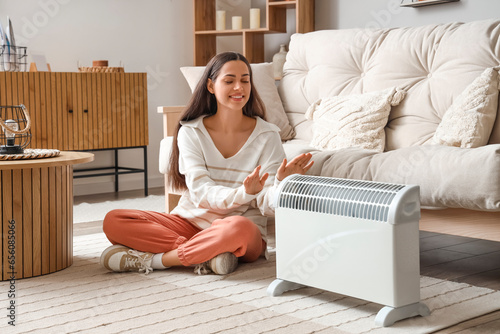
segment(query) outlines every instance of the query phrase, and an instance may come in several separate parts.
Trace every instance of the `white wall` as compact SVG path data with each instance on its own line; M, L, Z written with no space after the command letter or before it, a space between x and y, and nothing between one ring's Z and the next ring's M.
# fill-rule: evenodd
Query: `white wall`
M500 18L500 0L461 0L457 2L414 8L400 7L401 0L316 0L316 30L329 29L364 28L382 28L406 26L415 26L436 23L444 23L458 21L463 22L494 18ZM412 0L404 0L405 4Z
M0 19L5 26L7 15L12 19L18 44L28 46L28 53L44 54L53 71L77 71L78 60L84 66L90 66L93 59L108 59L111 66L118 66L121 60L127 72L148 72L149 133L148 164L150 187L163 186L163 177L158 171L158 156L159 142L162 137L162 117L155 111L158 105L184 105L189 98L189 89L178 67L193 65L193 17L192 0L0 0ZM500 17L500 0L463 0L459 2L418 8L399 8L400 0L316 0L316 30L362 27L392 27L456 21L467 21ZM75 179L75 194L87 194L113 191L113 179L109 177ZM265 35L266 61L271 61L274 53L278 52L280 43L287 43L290 33ZM124 150L121 154L120 164L142 168L142 150ZM120 190L143 188L142 174L121 175ZM112 152L96 152L96 161L86 167L106 166L112 163ZM262 6L263 0L219 0L229 5L240 5L248 6L247 2L252 1L251 6ZM289 10L288 31L294 30L294 10Z

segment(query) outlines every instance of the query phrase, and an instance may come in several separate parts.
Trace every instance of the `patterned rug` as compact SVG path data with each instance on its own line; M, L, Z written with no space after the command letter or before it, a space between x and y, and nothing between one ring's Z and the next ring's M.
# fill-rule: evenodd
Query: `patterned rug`
M109 273L98 264L101 252L110 244L102 233L74 237L74 264L67 269L44 276L16 281L16 299L17 311L15 327L9 326L7 316L9 282L0 282L0 308L4 313L0 325L0 333L221 333L302 333L428 333L500 309L500 292L484 288L426 277L421 278L421 300L432 310L429 317L417 317L398 322L391 327L385 328L377 327L374 322L375 316L382 306L377 304L313 288L304 288L288 292L278 297L268 297L265 290L275 277L275 258L272 252L269 262L263 259L251 264L241 264L235 272L226 276L209 275L203 276L194 275L191 268L177 268L153 272L148 275L136 273Z

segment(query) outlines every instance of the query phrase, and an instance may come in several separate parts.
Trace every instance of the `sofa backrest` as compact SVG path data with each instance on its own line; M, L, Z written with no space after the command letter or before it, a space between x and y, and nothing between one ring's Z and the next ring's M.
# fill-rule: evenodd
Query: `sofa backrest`
M310 141L312 134L312 121L304 119L304 114L309 106L320 98L339 95L357 94L380 90L394 86L407 90L407 95L401 104L392 108L386 128L386 150L429 143L444 113L460 93L487 68L500 65L500 19L471 22L429 25L418 27L380 29L374 30L362 29L327 30L292 35L284 69L284 75L279 86L279 91L285 110L298 139ZM497 117L489 143L500 143L500 117Z

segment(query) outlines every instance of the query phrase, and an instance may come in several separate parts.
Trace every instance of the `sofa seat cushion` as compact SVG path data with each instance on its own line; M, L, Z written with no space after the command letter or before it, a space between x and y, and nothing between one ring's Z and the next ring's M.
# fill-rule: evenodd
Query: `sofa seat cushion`
M499 65L500 35L500 20L486 20L462 23L435 24L417 27L378 29L353 29L325 30L292 35L284 68L284 75L279 86L279 92L289 119L296 132L296 138L310 142L312 138L311 121L305 119L304 114L309 106L320 98L358 94L394 87L398 87L407 91L407 95L400 105L392 108L386 128L386 151L430 143L433 136L443 116L456 98L486 69ZM500 123L497 118L489 143L500 143Z
M421 203L422 207L436 207L465 208L475 210L483 210L500 211L500 155L500 145L496 144L476 148L466 149L448 146L432 145L415 146L382 153L356 148L347 148L331 152L328 158L323 157L318 163L314 172L320 171L318 175L333 177L394 183L401 184L414 184L420 186Z

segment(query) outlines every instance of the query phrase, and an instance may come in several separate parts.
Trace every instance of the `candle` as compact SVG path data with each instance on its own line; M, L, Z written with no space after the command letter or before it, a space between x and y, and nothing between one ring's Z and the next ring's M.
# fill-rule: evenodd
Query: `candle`
M232 19L232 29L235 30L241 30L242 28L242 17L240 16L233 16Z
M226 12L223 10L217 10L216 13L216 30L225 30L226 18Z
M258 8L251 8L250 11L250 29L256 29L260 28L260 9Z

